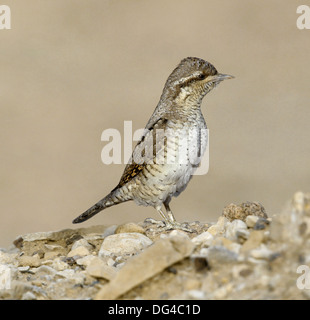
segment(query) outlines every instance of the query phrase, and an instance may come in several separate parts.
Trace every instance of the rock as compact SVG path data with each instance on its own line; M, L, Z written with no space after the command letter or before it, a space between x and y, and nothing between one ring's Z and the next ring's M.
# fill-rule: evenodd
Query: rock
M24 267L18 267L17 270L22 273L28 272L30 270L30 266L26 266Z
M140 226L134 223L125 223L127 224L123 224L117 227L115 231L115 234L124 233L138 233L145 234L145 229Z
M0 251L0 265L3 264L14 264L15 261L16 263L16 259L18 255L17 253L7 253L1 250Z
M232 275L234 279L240 279L240 275L242 277L246 277L253 273L253 270L246 264L237 264L239 265L234 265L232 269Z
M294 194L292 201L292 206L296 211L296 213L310 216L310 193L306 194L302 192L299 191Z
M233 220L228 226L226 230L226 236L227 238L235 241L236 240L247 239L249 235L249 230L248 232L247 226L242 220L236 219L237 220Z
M274 241L287 243L289 245L301 245L304 241L304 234L303 229L307 220L309 216L309 211L310 195L299 192L296 192L294 196L286 205L283 211L279 214L274 217L270 227L270 238Z
M206 231L191 239L193 240L191 240L196 246L201 245L206 246L210 246L214 238L212 234L208 231Z
M80 256L81 257L86 256L90 254L89 250L85 247L83 246L79 246L69 252L67 256L68 257Z
M55 275L57 271L53 268L49 266L43 265L35 269L32 269L32 273L33 271L36 275L37 276L48 275L53 276Z
M199 290L189 290L188 292L187 290L187 295L189 299L191 299L200 300L205 299L205 293L203 291Z
M66 241L66 245L68 246L81 239L83 239L83 236L79 234L73 234L73 235L67 238Z
M253 228L257 221L258 221L259 217L259 216L252 215L248 215L245 220L246 224L248 228Z
M19 266L23 266L36 267L40 266L41 263L39 255L29 256L24 255L20 257L19 258Z
M121 270L119 270L117 274L110 283L103 287L96 296L96 299L115 299L129 290L162 271L166 268L190 255L194 247L193 243L189 240L185 238L176 236L174 237L164 239L160 239L143 251L143 252L129 260Z
M23 294L21 300L35 300L37 299L35 294L30 291L27 291L27 292Z
M262 230L266 228L270 223L267 219L263 218L260 217L256 223L255 224L253 228L255 230Z
M68 269L69 267L68 263L64 262L62 258L58 257L53 260L45 261L45 264L49 264L52 268L58 271L62 271Z
M215 236L223 234L225 231L225 229L229 223L228 219L222 216L218 219L217 223L209 227L207 231L212 235Z
M53 245L45 244L44 246L47 250L52 251L60 251L64 250L64 247L63 247L59 245Z
M84 247L90 251L93 250L94 247L85 239L83 238L81 239L80 239L74 242L71 248L71 251L74 250L79 247Z
M77 265L84 266L84 267L88 267L91 263L96 257L97 256L92 255L88 255L86 256L85 256L76 260Z
M64 278L71 281L76 285L83 285L85 280L85 274L81 273L82 272L77 273L72 269L65 269L67 270L59 271L55 274L57 280L57 278Z
M262 231L255 230L251 232L248 239L244 242L242 248L241 247L241 252L246 252L256 248L264 241L265 236L265 232L263 231Z
M86 272L90 275L96 278L103 278L107 280L112 280L115 276L117 272L117 269L113 267L109 266L101 259L97 257L94 257L91 262L86 269Z
M48 251L50 252L46 252L44 255L44 259L45 261L48 260L52 260L59 256L61 254L57 251Z
M223 286L216 290L213 294L214 299L218 300L222 300L226 298L228 294L232 291L232 285L230 284Z
M250 251L250 255L254 258L257 259L264 259L268 260L274 253L274 252L267 248L266 245L262 244L256 249L254 249Z
M222 216L226 217L229 221L234 221L232 220L238 219L244 221L245 221L247 216L252 215L261 217L265 218L269 218L268 217L264 208L260 203L256 202L246 202L239 205L231 204L225 207L223 211Z
M222 246L212 246L207 249L207 253L206 256L207 260L211 267L213 267L219 264L230 263L238 261L238 254Z
M153 243L148 237L139 233L121 233L117 234L111 235L105 238L103 242L99 251L99 257L102 257L112 255L123 255L134 254L149 246Z
M238 254L239 254L241 248L241 244L235 242L231 240L224 237L218 237L214 242L213 240L213 245L216 246L222 246L229 250Z

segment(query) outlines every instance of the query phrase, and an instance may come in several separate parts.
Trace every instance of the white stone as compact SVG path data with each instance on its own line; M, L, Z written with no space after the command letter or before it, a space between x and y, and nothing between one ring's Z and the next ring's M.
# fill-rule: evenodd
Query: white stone
M69 268L69 265L65 262L60 259L61 258L57 258L51 261L51 267L58 271L61 271L66 269Z
M242 238L247 239L249 235L249 230L248 232L247 226L242 220L236 219L237 220L233 220L228 226L226 230L226 237L231 240L236 240L241 237Z
M35 295L35 294L30 291L27 292L22 295L21 301L22 300L35 300L37 299Z
M247 216L245 221L247 226L247 227L252 228L253 228L256 223L259 219L261 217L253 215L248 215L250 216Z
M224 233L226 228L230 225L230 223L226 217L220 216L216 224L215 224L208 228L208 232L212 234L214 236L220 235Z
M261 244L259 248L251 250L250 253L251 256L256 259L269 259L274 252L267 248L266 245L262 244Z
M168 235L169 238L177 236L178 237L183 237L185 239L189 239L189 237L187 233L183 231L179 230L172 230Z
M27 266L23 267L19 267L16 269L22 273L26 272L30 270L30 266Z
M210 232L206 231L195 237L191 240L195 245L199 245L203 244L205 246L210 246L214 238L212 234Z
M140 233L121 233L117 234L111 235L105 238L102 244L98 255L101 257L112 255L116 255L133 254L140 251L145 248L149 246L153 243L149 238Z
M86 240L84 239L80 239L76 241L72 244L71 250L73 250L77 248L82 246L83 247L87 248L89 250L93 250L93 246Z
M49 266L45 265L43 265L37 268L32 268L32 272L33 272L37 275L35 276L44 275L49 275L53 276L55 275L57 271L53 268Z
M45 248L51 251L58 250L63 250L64 248L62 246L58 245L53 245L45 244L45 246L44 244Z
M80 257L86 256L90 254L89 250L85 247L83 246L79 246L69 252L67 256L67 257L82 256Z
M76 260L76 263L79 265L81 265L85 267L89 266L91 263L96 257L93 255L89 255L85 256L81 258Z
M101 259L97 257L94 257L91 262L88 266L86 270L87 273L92 276L98 278L103 278L109 280L110 280L116 275L117 271L117 269L113 267L109 266Z
M192 299L200 300L205 298L205 293L203 291L199 290L189 290L187 293L189 298Z
M19 255L16 253L6 253L2 251L0 251L0 264L9 264L13 263L16 264L16 257Z

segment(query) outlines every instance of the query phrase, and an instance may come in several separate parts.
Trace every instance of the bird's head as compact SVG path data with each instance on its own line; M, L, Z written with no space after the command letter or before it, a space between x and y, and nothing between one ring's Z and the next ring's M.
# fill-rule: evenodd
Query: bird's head
M187 100L188 98L191 100L196 100L200 102L205 95L219 84L222 80L234 78L233 76L219 73L212 64L202 59L193 57L189 57L184 59L183 59L170 75L166 83L163 94L163 97L169 98L169 96L174 100Z

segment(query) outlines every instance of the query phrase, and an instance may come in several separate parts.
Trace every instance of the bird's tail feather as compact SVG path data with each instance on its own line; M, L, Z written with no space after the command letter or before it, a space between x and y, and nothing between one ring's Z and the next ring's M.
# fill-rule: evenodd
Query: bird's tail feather
M83 222L89 219L98 213L106 208L110 207L119 203L123 202L123 201L117 198L112 196L112 194L109 194L104 198L99 201L94 205L76 218L71 222L74 223L74 224Z

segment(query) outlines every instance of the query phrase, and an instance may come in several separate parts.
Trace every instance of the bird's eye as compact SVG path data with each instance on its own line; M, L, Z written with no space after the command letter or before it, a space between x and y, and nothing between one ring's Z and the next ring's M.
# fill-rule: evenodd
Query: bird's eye
M203 80L207 77L206 76L205 74L202 74L198 75L198 77L199 80Z

